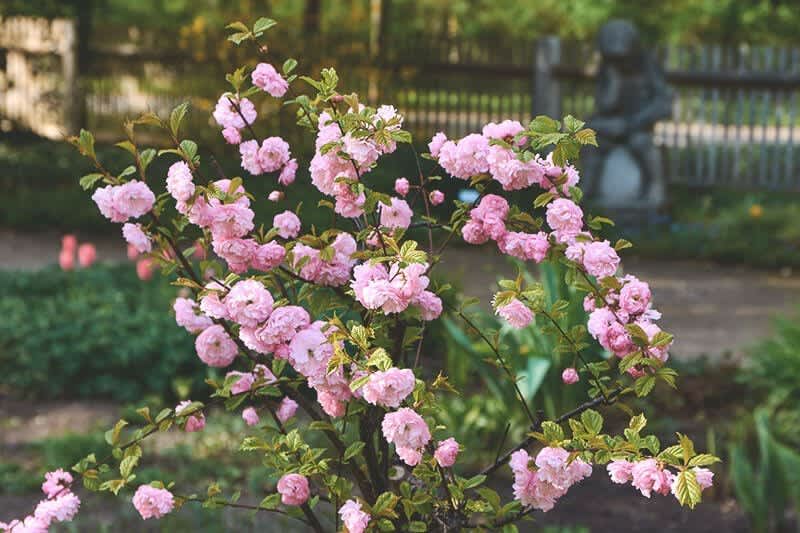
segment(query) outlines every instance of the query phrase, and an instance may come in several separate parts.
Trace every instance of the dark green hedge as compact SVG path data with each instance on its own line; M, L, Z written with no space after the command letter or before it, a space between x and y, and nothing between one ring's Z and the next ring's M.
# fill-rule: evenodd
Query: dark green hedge
M207 371L194 353L193 337L176 325L169 309L176 289L157 277L147 283L137 280L132 264L113 266L96 266L84 271L63 272L53 267L35 272L0 272L0 386L10 389L12 394L45 398L108 398L120 401L130 401L151 394L166 396L174 394L176 379L191 378L195 386L201 386Z

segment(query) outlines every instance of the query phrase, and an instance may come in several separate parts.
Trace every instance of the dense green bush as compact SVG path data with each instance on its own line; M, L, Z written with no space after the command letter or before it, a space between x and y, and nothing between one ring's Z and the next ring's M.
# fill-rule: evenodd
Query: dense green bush
M0 272L0 366L5 370L0 376L0 384L13 392L43 398L110 398L122 401L138 399L148 394L172 395L180 377L193 377L192 382L202 384L206 370L194 354L192 337L176 325L168 310L176 290L156 277L149 284L137 280L132 264L112 267L96 266L86 270L65 273L52 267L36 272Z

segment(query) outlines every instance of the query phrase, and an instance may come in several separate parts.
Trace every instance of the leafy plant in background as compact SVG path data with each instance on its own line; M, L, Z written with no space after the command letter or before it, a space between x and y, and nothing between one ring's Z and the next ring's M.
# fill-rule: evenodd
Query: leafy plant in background
M446 366L451 382L458 388L467 392L466 396L449 397L445 404L444 421L457 430L457 436L467 442L498 442L499 447L504 440L513 441L519 437L519 427L524 415L514 397L514 391L509 389L498 374L492 351L480 337L448 316L442 320L447 334ZM484 311L473 311L470 318L483 330L498 331L498 344L511 356L507 362L518 379L518 385L527 402L550 418L578 405L588 392L586 379L567 388L563 385L561 373L564 368L579 365L571 352L560 352L548 328L548 321L541 317L523 329L515 329L495 315ZM565 331L584 325L588 317L575 288L565 284L566 267L559 263L541 263L535 266L538 275L534 275L523 262L513 261L527 284L541 283L545 306L549 308L567 303L558 322ZM594 344L582 352L588 363L604 361L604 349Z

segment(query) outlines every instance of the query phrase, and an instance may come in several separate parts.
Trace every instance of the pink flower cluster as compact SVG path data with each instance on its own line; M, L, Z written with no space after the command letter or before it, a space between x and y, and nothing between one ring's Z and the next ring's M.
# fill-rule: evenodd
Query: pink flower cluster
M111 185L95 190L92 198L104 216L113 222L125 222L131 218L137 218L149 212L153 207L155 200L155 195L145 183L137 180L132 180L121 185Z
M622 460L614 460L607 465L607 470L612 482L619 484L631 483L643 496L650 498L653 492L663 495L672 494L677 497L677 484L678 476L666 468L664 464L652 458L633 462ZM713 485L713 472L708 469L695 466L692 470L702 491Z
M249 140L241 143L239 147L242 167L250 173L255 176L271 172L281 171L278 180L283 185L289 185L294 181L297 168L297 161L292 159L289 145L282 138L274 136L266 139L259 145L258 140Z
M206 421L205 417L202 411L198 410L185 413L185 412L192 402L189 400L183 400L175 408L175 412L176 416L181 416L188 415L184 424L184 430L190 433L202 431L205 427Z
M151 518L159 519L173 510L174 506L174 498L171 492L166 489L154 487L150 485L141 485L137 490L133 497L132 501L134 506L139 513L143 520Z
M416 466L421 459L424 448L431 439L431 433L424 419L412 409L405 407L386 414L382 422L382 432L387 441L394 444L398 455L409 466Z
M276 98L282 97L288 89L289 84L271 64L265 63L259 63L251 74L251 79L254 86L258 87Z
M371 404L385 407L398 408L403 400L414 390L416 380L413 371L408 369L391 368L385 371L379 371L370 375L370 379L363 387L361 392L365 401Z
M539 452L534 462L534 467L530 466L531 458L527 451L519 450L513 453L509 462L514 475L514 482L513 487L515 498L526 506L531 506L545 512L553 508L557 500L564 495L573 484L591 475L592 471L592 466L579 458L569 461L569 452L562 448L556 447L546 447Z
M529 307L516 298L513 298L509 303L496 307L496 313L513 327L517 329L521 329L526 327L534 320L534 314Z
M262 364L256 364L252 372L247 372L231 371L226 374L226 381L236 376L237 380L230 387L231 394L241 394L252 390L252 387L258 383L270 384L275 383L277 379L268 367Z
M59 253L59 265L62 270L67 271L72 271L75 267L75 260L77 251L77 261L81 268L88 268L96 261L97 255L95 246L91 243L83 243L79 245L77 239L74 235L69 234L62 237L62 247Z
M655 337L662 330L654 321L660 319L660 313L651 307L651 294L648 284L633 276L629 275L618 279L621 289L617 291L611 291L606 294L604 306L598 308L593 298L588 298L584 305L590 313L588 324L588 331L602 346L621 358L635 351L638 348L625 325L634 324L642 329L647 337L648 342L652 344ZM657 346L649 346L645 352L646 356L666 362L671 342ZM631 369L633 374L637 373L636 369Z
M518 121L507 120L500 123L489 123L483 129L481 134L470 134L457 141L448 139L443 133L437 133L429 144L430 153L448 173L457 178L466 180L474 176L487 173L507 191L523 189L535 185L551 190L555 187L553 180L566 174L567 179L562 189L562 194L569 194L569 188L577 184L579 177L576 169L570 165L562 168L554 165L551 156L545 159L537 157L527 161L520 159L510 146L523 144L524 139L515 140L516 136L525 129Z
M299 275L304 279L318 285L331 286L342 286L350 280L350 272L356 260L351 257L356 251L356 240L348 233L339 233L329 247L333 251L331 259L324 259L320 250L298 242L293 249L293 264Z
M459 443L452 437L440 442L439 443L434 453L434 457L440 467L448 468L454 465L460 450Z
M348 533L362 533L367 529L371 516L362 510L362 506L360 502L351 499L346 501L340 508L338 513Z
M204 315L200 312L198 304L194 300L187 298L177 298L173 304L173 308L176 318L176 323L180 326L185 328L189 333L196 334L201 332L213 324L212 319Z
M220 96L213 112L213 116L215 120L223 129L223 135L226 141L231 144L239 144L241 141L241 130L255 122L257 114L254 104L248 98L238 98L230 93L226 93Z
M342 216L351 218L361 216L366 199L364 193L356 191L352 186L366 173L370 171L381 155L396 151L395 141L378 142L371 137L357 136L350 132L344 134L340 126L328 112L322 112L318 124L318 132L315 144L316 152L310 163L310 171L312 182L320 192L335 197L335 212ZM393 123L389 130L401 129L402 117L393 106L380 106L372 116L372 121L375 125Z
M73 479L70 473L58 469L45 474L45 481L41 487L46 497L38 503L32 515L27 516L21 520L12 520L8 523L0 522L0 531L11 533L46 533L53 523L71 521L76 515L80 506L80 500L70 489Z
M393 263L387 268L384 263L371 264L367 262L355 267L353 271L353 280L350 287L354 290L356 299L367 309L381 309L385 314L398 313L405 311L410 305L416 306L420 311L424 320L433 320L441 314L442 306L440 298L430 291L426 290L429 284L429 279L425 274L428 269L427 263L414 263L401 268L399 263Z
M281 477L277 484L277 491L281 496L281 500L284 505L299 506L305 503L308 499L310 495L309 483L307 478L299 474L290 473Z

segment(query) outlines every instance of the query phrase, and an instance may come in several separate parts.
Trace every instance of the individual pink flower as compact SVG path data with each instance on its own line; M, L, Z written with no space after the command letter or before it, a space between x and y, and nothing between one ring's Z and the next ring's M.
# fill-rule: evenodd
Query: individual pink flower
M606 467L612 482L619 484L624 484L630 482L632 479L632 471L634 463L624 460L613 460Z
M195 191L195 187L191 171L187 163L183 161L178 161L170 166L168 170L166 182L167 190L174 199L180 202L186 202L191 198Z
M619 307L631 315L639 314L643 312L648 308L651 298L651 292L648 284L632 277L624 285L620 291Z
M391 201L391 205L381 204L380 221L381 225L388 228L399 228L404 229L409 227L413 213L406 201L392 196Z
M60 468L45 474L45 481L41 487L42 490L48 498L54 497L61 492L69 488L73 481L73 476L68 472L66 472Z
M362 388L362 393L364 400L371 404L386 407L395 408L399 407L401 403L414 389L416 381L413 371L409 369L391 368L385 371L379 371L372 374L369 380Z
M235 358L238 352L238 348L236 344L229 336L221 325L215 324L205 329L196 339L195 344L198 357L206 364L213 367L225 367L231 364Z
M171 512L174 506L174 499L172 493L165 489L158 488L148 485L141 485L137 490L133 498L133 504L143 519L155 518L158 519Z
M422 319L428 321L434 320L441 315L443 308L441 299L437 295L430 291L425 290L420 293L412 300L412 304L416 306L420 310Z
M439 443L434 453L434 457L440 467L447 468L453 466L459 453L459 444L455 439L451 437Z
M570 367L563 370L562 375L561 375L563 383L570 385L578 382L580 378L578 373L575 368Z
M80 500L76 495L69 491L65 491L54 497L40 501L34 512L34 517L50 525L55 522L71 521L77 515L80 505ZM24 531L20 527L12 530L15 531Z
M222 133L223 137L227 143L233 145L239 145L242 141L241 131L238 129L230 126L223 128Z
M278 98L284 96L289 86L288 82L284 79L272 65L267 63L259 63L251 74L251 78L253 85L260 88L268 93L272 96Z
M245 423L249 426L254 426L258 424L260 420L259 416L255 408L251 407L246 407L242 413L242 417Z
M462 236L465 242L476 245L485 243L489 240L489 236L483 231L481 224L473 221L470 221L465 224L462 229Z
M231 384L230 389L231 394L238 395L250 391L255 381L256 377L253 373L249 372L231 371L226 374L225 378L226 382L233 377L237 377L237 380Z
M144 232L139 224L125 223L122 229L123 236L127 242L131 245L140 253L149 253L152 249L152 245L150 239L145 232Z
M583 264L589 274L598 278L602 278L614 275L620 263L620 259L616 252L608 241L596 241L584 245Z
M490 122L482 128L482 134L486 137L492 139L504 139L509 140L519 133L525 130L520 122L511 120L505 120L499 123Z
M295 416L298 406L297 402L288 397L284 397L277 409L276 413L278 420L282 423L284 423L290 419Z
M447 137L443 132L439 132L434 135L428 146L430 153L434 158L439 157L440 150L444 143L447 142Z
M233 238L222 240L212 240L212 246L214 251L217 255L225 260L229 269L235 273L240 274L247 270L253 257L260 246L252 239L247 239Z
M546 219L548 224L555 233L557 239L561 242L566 242L580 233L583 226L583 213L580 207L571 200L563 198L554 199L547 207L546 212Z
M66 271L70 271L74 269L75 263L75 252L67 249L62 249L59 254L59 265L62 270Z
M246 125L254 123L257 117L257 113L254 104L246 98L237 99L228 93L220 96L213 113L213 116L217 123L224 128L232 128L240 130L246 127Z
M281 500L284 505L299 506L304 504L309 498L310 492L308 480L306 477L299 474L290 473L281 477L277 484L277 490L281 495Z
M371 516L362 510L362 506L360 502L350 499L345 502L340 508L338 513L348 533L362 533L367 529Z
M506 232L497 242L499 250L508 255L524 260L532 260L539 263L544 260L550 247L547 234L543 232L532 234L521 232Z
M133 180L122 185L115 187L113 196L114 208L119 214L120 212L126 221L129 218L137 218L149 212L152 208L155 201L155 196L146 184L137 180ZM117 220L121 222L125 220Z
M273 225L278 231L278 235L285 239L295 238L299 234L301 227L301 222L295 213L287 210L276 215L273 219Z
M412 409L403 407L394 412L388 413L384 416L382 423L382 431L384 436L388 442L394 443L396 447L401 447L422 450L429 441L431 437L430 431L423 418Z
M79 263L82 268L88 268L95 262L97 255L96 249L94 245L90 243L82 243L78 248L77 254Z
M257 246L252 256L250 265L253 269L267 272L275 268L281 264L285 258L286 252L284 247L274 241L271 241Z
M204 429L206 422L203 412L199 410L194 410L187 417L184 424L184 430L189 433L198 432ZM175 412L176 416L182 416L185 412L192 402L189 400L183 400L175 408Z
M400 447L396 447L396 452L399 458L407 465L413 467L419 464L423 456L422 452L416 449L399 446Z
M198 333L202 331L213 324L212 319L204 315L200 312L198 304L194 300L186 298L177 298L173 304L173 308L176 318L176 322L179 326L184 327L189 333Z
M241 165L246 171L255 176L263 174L264 170L262 167L258 158L259 145L257 141L253 139L239 143L239 150L241 158Z
M61 239L62 243L62 249L69 250L74 252L77 248L78 242L77 237L73 234L64 234Z
M288 143L279 137L275 136L267 138L263 141L257 153L257 160L263 172L273 172L278 170L288 163L290 156L290 149Z
M228 316L235 322L245 327L253 328L266 321L271 313L274 301L270 292L261 282L253 279L244 279L233 285L223 301L226 307Z
M137 276L140 280L144 281L148 281L152 278L155 265L155 261L151 258L147 257L138 260L136 264L136 270Z
M524 304L519 300L514 298L507 304L497 307L496 312L499 316L506 320L511 326L517 329L521 329L526 327L534 320L534 313Z
M394 185L394 189L397 194L401 196L406 196L410 190L410 186L409 181L404 177L396 179Z
M283 167L279 175L278 180L279 183L284 186L288 186L294 182L298 166L297 160L293 158L288 161Z
M443 203L445 199L444 193L439 190L435 190L430 192L429 197L431 204L435 206L439 205Z
M645 497L650 498L652 491L664 495L669 494L674 476L670 471L665 469L657 460L652 458L636 462L631 470L632 481L632 485L640 491Z
M277 202L280 201L283 197L284 196L282 192L277 190L275 190L270 192L267 199L273 202Z

